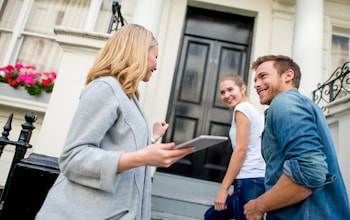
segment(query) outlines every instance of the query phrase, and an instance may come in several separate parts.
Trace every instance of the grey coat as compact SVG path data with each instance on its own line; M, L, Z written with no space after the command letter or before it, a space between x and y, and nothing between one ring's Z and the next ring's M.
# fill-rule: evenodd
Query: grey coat
M83 89L77 109L72 121L59 162L61 173L50 190L42 207L35 220L74 220L133 219L146 220L151 219L151 179L149 167L140 167L116 174L119 159L122 152L131 152L144 148L149 143L150 137L149 127L136 98L130 99L125 94L117 80L112 77L102 77L90 83Z

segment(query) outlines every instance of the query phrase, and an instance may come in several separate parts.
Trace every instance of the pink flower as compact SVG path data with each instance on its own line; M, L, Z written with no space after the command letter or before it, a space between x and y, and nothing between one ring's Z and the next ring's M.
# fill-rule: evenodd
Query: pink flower
M52 80L53 79L50 78L42 80L41 85L44 86L49 86L52 82Z
M11 65L9 65L5 67L1 67L0 70L5 72L6 73L10 73L14 71L16 69Z
M46 93L51 93L54 86L55 80L57 76L56 72L43 72L37 71L35 66L31 65L25 65L18 63L13 66L12 65L8 65L4 67L0 67L0 82L6 83L15 88L19 86L23 86L27 91L31 95L39 95L43 91L48 92Z
M36 84L36 80L35 77L36 79L35 75L28 73L24 73L26 74L19 75L17 79L17 82L21 83L22 82L27 86L34 85Z
M15 87L19 84L17 82L12 80L8 80L7 83L12 86Z

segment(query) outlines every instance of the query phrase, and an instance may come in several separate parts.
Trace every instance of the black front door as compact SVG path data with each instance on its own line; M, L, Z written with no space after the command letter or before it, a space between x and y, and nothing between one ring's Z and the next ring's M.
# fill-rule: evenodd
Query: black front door
M248 79L249 63L249 57L253 19L246 17L195 8L189 8L187 14L186 25L177 67L173 83L172 94L169 105L167 117L170 126L163 140L166 142L173 141L178 144L203 134L228 136L232 114L221 101L218 91L218 81L224 75L232 73L238 73L246 80ZM157 169L161 171L201 179L220 182L224 176L232 151L230 141L192 154L183 159L166 169Z

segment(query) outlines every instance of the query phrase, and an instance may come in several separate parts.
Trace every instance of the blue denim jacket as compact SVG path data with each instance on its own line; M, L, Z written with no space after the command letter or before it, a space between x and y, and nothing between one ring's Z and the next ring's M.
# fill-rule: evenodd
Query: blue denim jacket
M308 98L300 94L298 90L294 89L279 94L272 101L269 108L265 113L265 128L262 137L262 154L266 162L266 172L265 183L266 191L270 190L276 183L283 173L297 183L305 186L314 192L306 199L294 205L267 213L267 219L277 219L318 220L322 219L341 220L350 220L350 211L349 202L346 190L338 163L332 139L323 112Z

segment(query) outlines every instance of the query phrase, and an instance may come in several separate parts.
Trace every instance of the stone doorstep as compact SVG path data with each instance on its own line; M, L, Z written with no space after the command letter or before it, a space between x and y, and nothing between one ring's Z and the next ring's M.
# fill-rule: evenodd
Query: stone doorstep
M202 218L187 217L189 216L178 215L164 212L152 211L152 215L151 220L199 220Z
M221 184L218 183L207 181L186 177L164 173L156 172L153 179L152 192L152 196L162 198L169 198L180 201L185 201L190 203L203 205L208 206L212 205L217 192Z
M212 204L220 184L218 183L207 181L176 175L159 172L156 172L153 179L152 194L152 204L153 202L152 213L165 213L170 218L163 218L167 220L178 219L202 219L205 212Z

